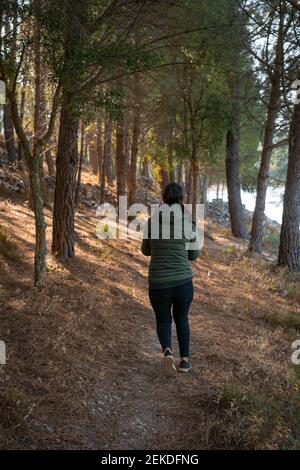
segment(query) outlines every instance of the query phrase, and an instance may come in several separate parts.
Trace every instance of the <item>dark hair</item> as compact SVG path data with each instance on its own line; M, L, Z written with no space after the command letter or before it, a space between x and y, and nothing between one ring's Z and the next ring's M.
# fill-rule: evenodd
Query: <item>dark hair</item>
M177 203L181 204L183 203L184 195L184 191L181 185L180 185L176 183L169 183L164 189L162 194L163 202L170 205Z

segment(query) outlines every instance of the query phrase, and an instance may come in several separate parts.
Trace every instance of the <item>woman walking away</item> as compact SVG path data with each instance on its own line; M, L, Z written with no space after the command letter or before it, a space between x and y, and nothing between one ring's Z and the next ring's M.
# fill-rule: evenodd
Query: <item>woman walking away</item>
M152 216L147 222L145 226L141 250L144 255L151 256L148 279L149 283L149 296L156 318L157 335L161 345L164 356L163 360L166 371L169 375L175 375L177 371L175 367L171 341L172 335L172 313L175 323L181 359L178 369L179 372L188 372L192 367L189 360L190 352L189 348L190 338L190 332L188 316L189 310L193 297L193 273L190 262L198 258L200 252L199 247L199 238L195 229L195 224L191 222L191 215L184 210L183 202L184 196L182 187L178 184L172 183L166 186L163 192L163 203L154 212Z

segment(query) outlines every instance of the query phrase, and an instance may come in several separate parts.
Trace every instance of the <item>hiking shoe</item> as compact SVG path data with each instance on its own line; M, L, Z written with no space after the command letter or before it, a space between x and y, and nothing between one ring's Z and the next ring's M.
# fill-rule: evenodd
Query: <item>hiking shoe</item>
M163 361L165 371L167 375L171 376L175 376L177 371L174 362L174 357L172 351L168 349L165 353Z
M192 369L192 365L188 362L184 360L181 360L180 365L179 363L178 371L181 372L187 372L191 370Z

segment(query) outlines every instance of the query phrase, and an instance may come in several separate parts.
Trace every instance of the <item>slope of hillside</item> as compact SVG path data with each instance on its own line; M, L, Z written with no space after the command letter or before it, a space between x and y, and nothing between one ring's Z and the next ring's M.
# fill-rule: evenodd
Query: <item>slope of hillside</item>
M49 255L47 287L41 290L32 287L32 270L34 231L33 217L21 194L8 203L3 201L3 191L0 204L1 250L0 294L1 308L0 339L6 342L8 355L6 366L0 366L0 448L45 449L97 448L102 449L212 449L297 448L300 441L299 371L291 362L291 342L300 337L300 309L297 296L298 281L290 281L285 273L273 269L262 259L250 259L244 255L244 245L225 236L217 227L213 227L214 240L206 239L201 258L195 264L195 298L191 311L193 371L174 378L164 376L160 361L160 349L156 338L154 319L147 297L147 259L140 254L138 241L101 241L95 237L96 220L94 211L82 208L76 215L77 257L73 263L60 264ZM47 208L48 239L49 247L51 236L51 213Z

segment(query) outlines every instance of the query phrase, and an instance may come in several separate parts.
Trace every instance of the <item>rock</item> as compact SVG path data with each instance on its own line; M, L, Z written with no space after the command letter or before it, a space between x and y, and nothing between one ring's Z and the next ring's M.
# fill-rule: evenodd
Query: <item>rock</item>
M228 202L226 202L221 199L215 199L211 202L208 202L207 207L207 214L211 219L213 223L216 223L227 227L230 223L230 219L229 208ZM245 220L247 224L251 223L253 214L253 212L247 210L243 204L243 209ZM264 218L264 225L272 226L277 228L281 226L275 221L270 220L266 215Z
M6 172L1 170L0 173L0 185L7 189L16 192L24 192L26 188L26 183L16 174L11 174L10 172Z
M82 199L82 203L86 205L87 207L92 208L96 208L98 207L98 203L95 201L88 199Z
M223 225L228 225L229 223L230 216L229 215L229 210L228 203L220 199L214 199L213 201L208 203L207 208L207 215L211 218L213 223L215 223Z

